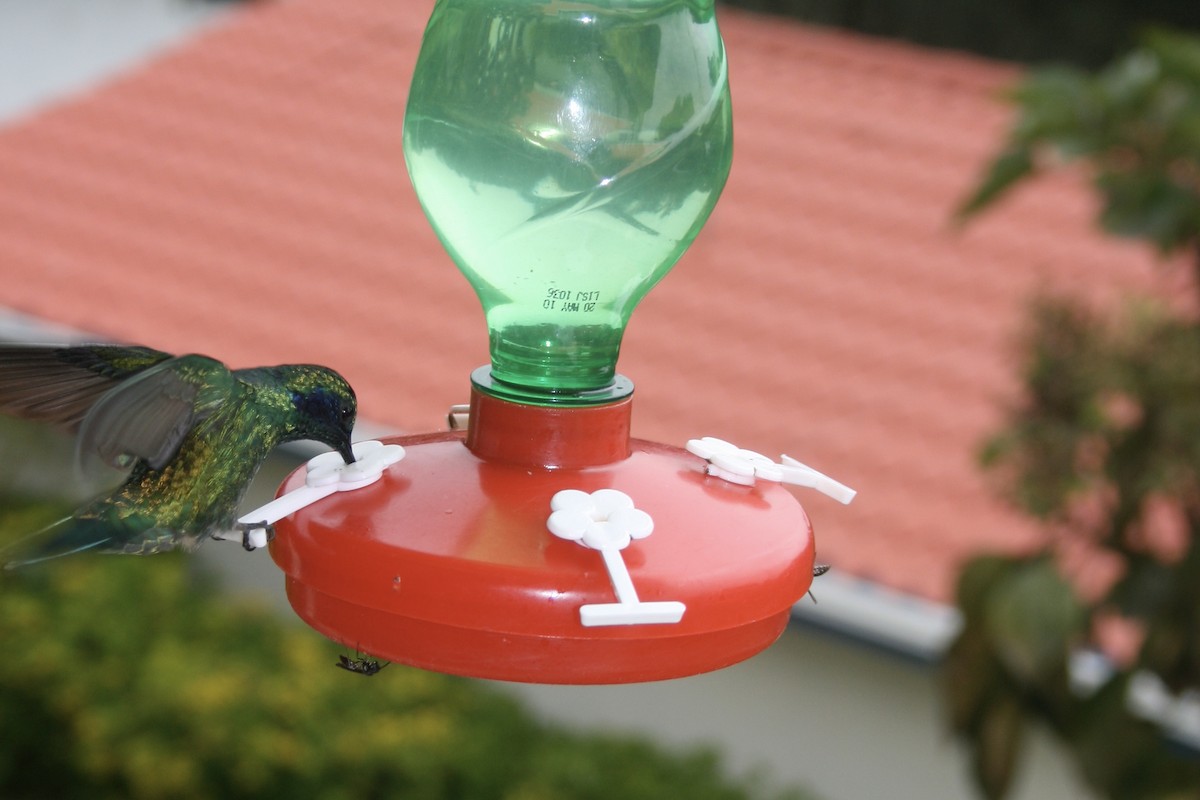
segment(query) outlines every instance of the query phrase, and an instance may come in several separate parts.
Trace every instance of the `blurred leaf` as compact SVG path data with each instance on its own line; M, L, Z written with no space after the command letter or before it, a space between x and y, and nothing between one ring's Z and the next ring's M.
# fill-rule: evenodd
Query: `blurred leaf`
M1125 671L1117 673L1081 705L1080 723L1070 739L1083 776L1087 783L1103 796L1133 800L1197 800L1200 796L1200 761L1165 742L1162 730L1130 712L1128 698L1133 673Z
M1151 616L1161 608L1167 600L1174 570L1169 566L1151 557L1142 555L1130 559L1123 574L1109 591L1106 601L1111 604L1124 616L1139 618Z
M1026 148L1050 147L1067 159L1096 151L1096 131L1103 123L1104 107L1102 94L1088 75L1079 69L1052 66L1031 71L1010 95L1021 111L1011 134L1012 141Z
M1087 622L1087 612L1072 588L1060 575L1052 559L1042 558L1019 566L991 592L986 609L986 629L995 644L997 655L1011 673L1024 683L1043 685L1051 678L1064 676L1071 648L1081 640Z
M991 622L998 602L1002 605L1014 589L1039 589L1023 578L1047 560L1021 557L982 556L970 559L960 574L957 594L959 609L964 613L964 627L947 652L942 671L944 697L948 706L951 729L966 740L970 748L976 781L987 798L1001 798L1007 791L1014 772L1023 729L1025 691L1008 671L1001 647L1012 647L1012 643L996 636Z
M1152 739L1148 739L1149 728L1145 723L1132 717L1127 710L1128 673L1118 673L1084 703L1077 731L1073 740L1082 774L1090 785L1113 797L1112 790L1124 782L1123 777L1140 758L1148 746L1154 746Z
M997 800L1006 794L1013 778L1016 759L1020 749L1024 725L1021 707L1017 701L1009 697L1002 697L989 705L984 711L976 744L973 752L976 776L984 795L991 800Z
M1189 244L1200 229L1200 199L1197 195L1197 188L1182 186L1162 175L1148 172L1104 172L1096 178L1097 189L1106 199L1100 218L1101 225L1114 235L1146 239L1151 242L1164 254Z
M1188 35L1162 28L1150 28L1145 31L1142 37L1143 44L1156 54L1164 66L1164 71L1177 76L1182 80L1200 85L1200 40L1194 36Z
M1023 563L1024 559L990 554L986 554L970 558L962 568L957 581L956 594L957 606L970 621L984 616L992 592L1011 572L1015 565Z
M1159 31L1143 36L1142 45L1094 75L1070 68L1043 68L1030 71L1010 94L1019 112L1006 141L956 215L960 222L989 206L1016 185L1049 167L1083 161L1104 204L1099 223L1112 234L1146 239L1164 253L1200 247L1200 73L1200 39Z
M1073 302L1044 298L1034 308L1025 337L1025 399L1010 413L1010 428L990 438L981 454L983 464L996 472L1015 503L1036 517L1047 518L1064 515L1071 506L1071 501L1083 491L1095 489L1104 477L1095 460L1083 457L1090 452L1098 452L1103 448L1102 435L1107 421L1102 402L1120 386L1119 377L1102 350L1108 334L1089 312Z
M1155 590L1159 602L1154 608L1154 614L1144 617L1145 636L1137 664L1139 668L1149 670L1173 692L1200 689L1200 579L1200 542L1193 538L1183 559L1171 565L1170 570Z
M956 219L960 222L965 221L996 201L1017 183L1033 174L1034 168L1032 153L1027 147L1012 146L994 160L988 169L980 184L974 191L959 207L956 213Z
M948 650L942 664L941 677L951 730L957 734L973 737L978 729L984 712L992 697L1005 689L1004 678L986 637L976 627L968 626L959 635Z

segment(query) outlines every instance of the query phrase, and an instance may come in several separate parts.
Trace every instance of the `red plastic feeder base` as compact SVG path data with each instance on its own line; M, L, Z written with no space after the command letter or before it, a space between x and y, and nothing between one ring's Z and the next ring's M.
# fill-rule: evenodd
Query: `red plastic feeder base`
M329 497L279 522L271 555L287 575L287 594L298 615L325 636L377 657L445 673L522 682L581 684L638 682L680 677L725 667L754 655L775 642L787 623L792 605L806 593L812 578L813 544L810 522L797 500L778 484L737 485L705 475L703 461L681 449L628 438L629 401L599 407L562 409L513 404L475 392L471 434L445 433L384 439L406 448L406 456L373 485ZM553 495L565 489L622 491L653 519L653 533L619 551L640 603L683 603L679 622L584 626L581 607L618 602L602 552L550 534L547 525ZM285 492L303 483L302 469L280 487ZM571 453L588 452L585 466L573 462ZM583 451L569 444L580 436L590 442Z

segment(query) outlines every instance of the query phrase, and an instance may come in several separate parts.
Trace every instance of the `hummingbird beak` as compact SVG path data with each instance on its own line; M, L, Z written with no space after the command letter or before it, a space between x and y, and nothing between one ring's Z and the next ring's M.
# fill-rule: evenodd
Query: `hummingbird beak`
M346 438L337 449L346 464L348 465L355 462L355 458L350 440Z

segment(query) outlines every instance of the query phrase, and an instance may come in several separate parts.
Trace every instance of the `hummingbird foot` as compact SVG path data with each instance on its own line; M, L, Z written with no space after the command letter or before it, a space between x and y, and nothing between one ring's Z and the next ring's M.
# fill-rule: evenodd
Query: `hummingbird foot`
M247 551L253 551L264 546L275 538L275 530L273 524L265 521L259 522L237 522L234 529L242 534L242 546Z

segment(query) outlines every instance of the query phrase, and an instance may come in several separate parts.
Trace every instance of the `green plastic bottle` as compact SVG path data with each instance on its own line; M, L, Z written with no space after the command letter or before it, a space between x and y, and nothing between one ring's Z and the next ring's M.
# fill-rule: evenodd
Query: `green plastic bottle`
M420 201L442 243L479 295L489 327L491 376L476 382L497 396L538 404L584 404L609 401L629 391L628 382L615 382L615 367L625 326L634 307L677 261L706 221L727 178L731 160L732 130L725 55L711 0L613 0L609 2L571 2L567 0L438 0L426 30L409 97L404 129L405 158Z

